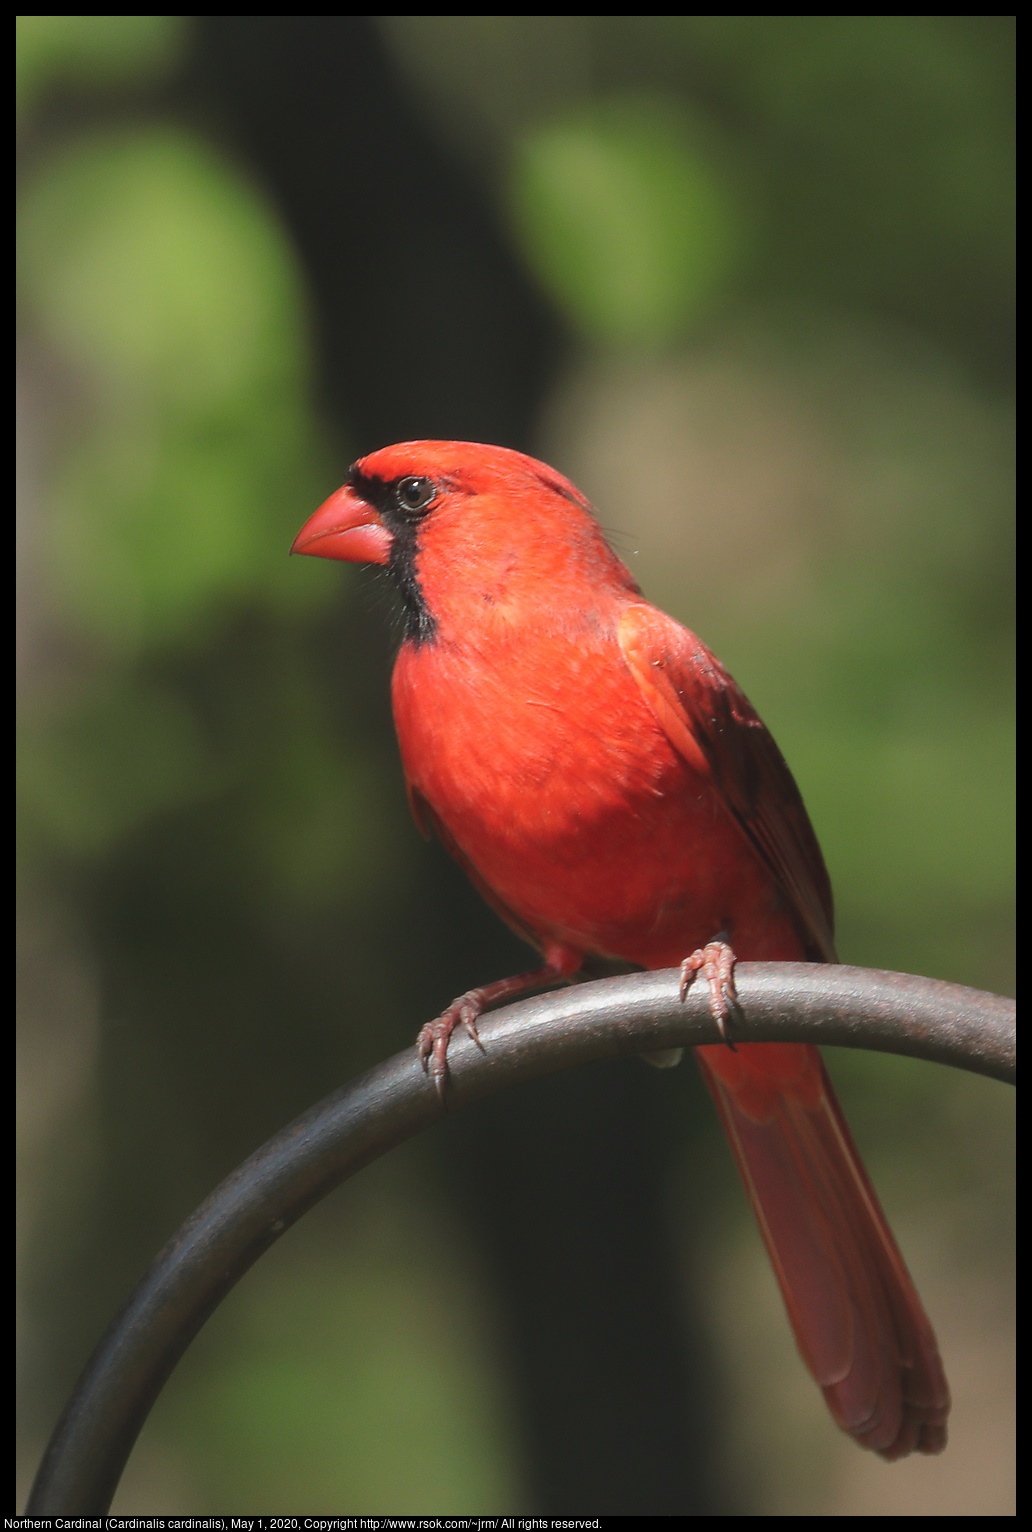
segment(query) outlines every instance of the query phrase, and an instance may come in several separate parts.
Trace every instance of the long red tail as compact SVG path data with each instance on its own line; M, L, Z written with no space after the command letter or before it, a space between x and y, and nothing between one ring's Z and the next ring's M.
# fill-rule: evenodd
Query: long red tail
M816 1047L791 1044L742 1044L737 1049L711 1045L695 1051L716 1101L764 1236L801 1354L821 1388L835 1421L862 1445L893 1461L914 1451L935 1454L945 1447L950 1398L935 1336L864 1168Z

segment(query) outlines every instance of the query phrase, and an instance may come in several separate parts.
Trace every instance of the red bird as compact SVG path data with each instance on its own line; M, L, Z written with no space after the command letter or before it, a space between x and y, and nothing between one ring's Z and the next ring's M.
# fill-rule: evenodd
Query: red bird
M412 810L423 832L433 829L495 911L544 957L544 967L467 992L419 1034L420 1056L443 1091L448 1039L458 1024L476 1036L476 1018L489 1003L572 977L592 955L654 970L681 963L683 988L701 971L722 1031L737 960L834 961L832 892L821 853L793 778L768 731L730 675L700 640L649 603L608 545L583 494L553 469L515 451L472 443L423 441L391 446L363 458L300 532L292 551L386 566L403 602L407 630L392 673L393 711ZM840 1427L889 1460L945 1447L949 1394L932 1329L871 1186L816 1047L768 1043L695 1049L721 1115L773 1264L800 1350Z

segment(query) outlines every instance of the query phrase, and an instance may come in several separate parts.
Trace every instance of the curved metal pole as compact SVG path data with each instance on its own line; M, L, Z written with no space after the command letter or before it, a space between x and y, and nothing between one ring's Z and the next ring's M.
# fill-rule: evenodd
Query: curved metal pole
M680 1005L676 969L605 979L518 1002L495 1012L481 1022L482 1052L458 1033L449 1051L450 1084L446 1109L409 1048L333 1093L278 1133L222 1183L160 1252L91 1357L50 1441L30 1497L27 1514L96 1515L106 1512L136 1438L158 1394L185 1349L220 1301L264 1251L301 1215L350 1175L453 1109L514 1084L580 1064L621 1055L720 1041L701 985ZM1013 1082L1015 1003L985 992L902 974L834 965L744 962L735 971L741 1009L731 1035L741 1041L798 1041L894 1052L950 1065Z

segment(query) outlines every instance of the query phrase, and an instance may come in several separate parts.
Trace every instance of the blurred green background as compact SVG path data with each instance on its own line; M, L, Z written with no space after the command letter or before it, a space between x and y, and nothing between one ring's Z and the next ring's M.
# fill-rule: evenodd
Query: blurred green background
M453 993L524 965L523 951L408 820L386 698L394 631L391 603L375 574L285 558L293 534L359 455L392 440L434 436L497 441L544 456L584 488L646 591L720 653L773 730L802 787L835 883L841 958L1010 992L1012 981L1013 19L934 17L21 18L18 22L21 1392L20 1500L63 1399L100 1331L159 1245L223 1174L299 1110L410 1039ZM1011 1510L1011 1092L984 1080L881 1056L836 1054L829 1063L939 1333L956 1404L946 1457L885 1466L838 1437L800 1363L734 1173L690 1068L659 1075L631 1061L519 1092L394 1154L333 1196L265 1257L209 1323L164 1391L114 1505L119 1512L677 1512L700 1514L1009 1514Z

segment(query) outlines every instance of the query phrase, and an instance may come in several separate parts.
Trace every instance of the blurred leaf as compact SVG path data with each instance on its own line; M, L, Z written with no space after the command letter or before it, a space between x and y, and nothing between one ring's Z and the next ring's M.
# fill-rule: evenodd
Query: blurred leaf
M561 121L526 132L515 148L509 198L515 229L531 267L559 305L589 338L625 344L660 344L710 313L742 262L746 243L744 220L732 190L705 141L681 106L656 95L613 99Z
M712 69L749 125L763 163L774 232L764 275L784 289L875 305L964 334L1006 348L1013 301L1015 202L1015 105L1013 17L923 16L715 16L678 18L662 35L668 49L679 51L690 69Z
M42 89L56 79L95 88L126 82L148 86L154 78L173 68L182 53L187 24L186 18L173 16L20 16L16 17L17 106L19 118L32 106Z
M330 482L308 408L305 309L293 256L264 201L218 155L183 131L158 128L104 133L77 140L40 166L19 207L21 292L34 320L80 384L82 416L50 481L41 517L40 583L69 637L89 639L97 678L61 706L61 688L27 733L25 790L31 821L66 850L96 855L152 813L171 807L235 773L231 748L216 772L185 706L147 675L121 675L150 649L199 651L237 608L264 604L301 612L341 586L331 570L301 568L287 559L291 536ZM340 836L319 842L323 868L341 869ZM296 882L313 856L311 836L295 861ZM294 802L308 803L304 773L293 785Z
M46 164L24 196L20 214L21 289L52 344L75 366L92 393L95 420L63 465L45 538L47 574L67 607L90 632L127 656L143 645L183 637L228 600L260 592L274 601L304 606L333 586L323 570L301 575L286 562L290 538L326 485L317 478L321 455L308 414L304 303L291 252L261 199L213 152L180 130L101 134L80 142Z
M297 386L304 378L303 307L294 263L275 222L254 191L210 149L181 130L158 128L135 132L114 131L81 139L45 165L23 199L19 228L21 285L59 349L96 370L119 392L142 385L155 391L166 405L203 412L287 379Z
M128 680L90 687L72 710L59 715L46 726L25 724L19 744L19 795L31 826L68 850L95 854L159 809L194 798L211 784L210 764L190 713L174 696L154 687Z

